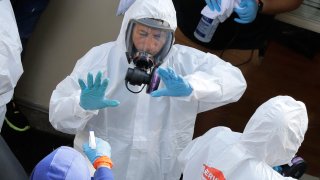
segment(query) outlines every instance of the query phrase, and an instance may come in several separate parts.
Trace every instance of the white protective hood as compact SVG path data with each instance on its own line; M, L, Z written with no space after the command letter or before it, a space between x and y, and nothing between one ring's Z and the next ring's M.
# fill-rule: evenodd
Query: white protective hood
M308 121L306 108L304 103L295 100L288 96L277 96L267 101L258 108L247 124L243 133L233 132L228 127L216 127L211 129L202 136L195 139L181 152L178 158L180 167L184 175L184 180L199 180L205 177L214 177L220 180L268 180L293 179L291 178L282 176L271 168L279 165L288 164L297 152L303 140L307 129Z
M240 144L244 146L256 157L265 162L272 167L289 163L296 153L304 139L308 124L308 119L305 105L301 101L296 101L292 98L288 96L280 96L271 99L259 107L250 119L245 128L240 140Z
M160 19L165 21L168 22L172 30L175 30L177 26L176 16L176 12L171 0L136 0L129 8L125 13L119 35L117 39L117 43L122 45L120 46L124 48L123 50L125 51L125 39L127 27L130 20L133 19L149 18Z

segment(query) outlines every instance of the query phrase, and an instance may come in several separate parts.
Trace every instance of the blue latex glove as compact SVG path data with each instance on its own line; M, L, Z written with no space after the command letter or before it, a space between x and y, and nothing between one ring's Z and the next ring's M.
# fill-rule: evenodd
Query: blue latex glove
M245 24L250 23L255 20L258 10L258 3L255 1L257 0L242 0L240 4L238 5L240 6L239 8L235 8L234 11L235 12L238 14L239 18L236 18L233 20L241 24Z
M101 139L97 137L95 138L96 142L96 149L91 149L88 142L83 144L83 151L86 155L92 164L93 164L96 159L102 156L106 156L110 158L111 160L111 147L109 143L108 142Z
M104 97L105 96L105 92L108 85L108 79L105 79L101 82L102 73L100 71L96 76L94 84L93 81L93 75L90 73L88 73L87 78L87 87L86 85L82 79L79 79L78 82L81 88L80 105L80 106L86 110L94 110L101 109L107 107L114 107L120 105L119 101L115 100L109 100Z
M189 83L179 75L176 74L172 68L165 68L159 67L157 71L160 77L163 81L166 87L152 92L151 95L152 97L169 96L187 96L191 94L193 90Z
M221 7L220 9L221 5L221 0L205 0L208 6L212 11L217 10L219 13L221 11Z
M276 166L274 167L273 168L273 169L281 174L282 170L282 167L280 166Z

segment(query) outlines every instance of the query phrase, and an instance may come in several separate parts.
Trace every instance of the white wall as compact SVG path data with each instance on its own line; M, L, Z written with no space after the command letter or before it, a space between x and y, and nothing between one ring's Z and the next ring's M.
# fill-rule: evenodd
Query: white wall
M48 109L51 93L58 83L71 73L76 61L86 53L92 47L106 42L115 40L118 35L123 17L116 17L115 14L119 0L52 0L42 15L27 45L24 60L23 58L24 73L18 84L15 94L16 98L35 105L43 109Z

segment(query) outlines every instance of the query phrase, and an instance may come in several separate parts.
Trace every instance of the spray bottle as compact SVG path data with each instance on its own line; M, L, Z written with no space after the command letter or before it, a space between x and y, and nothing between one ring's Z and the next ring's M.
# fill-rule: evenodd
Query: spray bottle
M194 36L199 40L206 43L210 42L220 22L224 22L231 14L233 11L234 6L235 7L240 9L239 4L241 0L226 0L222 2L221 7L221 12L216 11L212 11L208 6L203 7L205 8L201 11L202 16L194 32Z
M194 32L194 36L199 40L203 42L210 42L219 24L220 23L218 18L210 18L210 16L205 12L209 12L204 10L202 12L202 16L196 29ZM209 8L207 5L205 8Z

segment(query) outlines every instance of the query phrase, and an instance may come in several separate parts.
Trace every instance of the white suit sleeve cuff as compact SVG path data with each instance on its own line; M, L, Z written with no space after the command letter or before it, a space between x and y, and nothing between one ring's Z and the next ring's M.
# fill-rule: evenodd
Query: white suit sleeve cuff
M77 96L75 100L76 100L76 103L74 107L74 112L75 116L80 118L83 119L89 119L93 116L98 114L99 110L87 110L83 109L80 105L80 96Z

